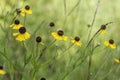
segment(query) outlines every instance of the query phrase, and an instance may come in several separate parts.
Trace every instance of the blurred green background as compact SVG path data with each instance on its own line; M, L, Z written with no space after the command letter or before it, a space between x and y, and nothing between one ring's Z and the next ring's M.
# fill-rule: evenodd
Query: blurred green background
M50 29L49 25L50 21L55 23L55 28L50 31L56 31L59 29L63 29L66 35L70 37L79 36L83 44L83 47L79 48L79 47L75 47L71 48L66 52L64 57L60 57L60 59L58 55L58 59L50 63L46 66L43 66L38 73L39 75L36 77L40 77L44 76L49 80L62 80L58 77L64 76L65 71L64 67L70 69L71 69L71 66L67 66L64 64L68 64L70 57L72 57L72 61L71 63L82 54L76 53L75 52L79 49L83 51L86 44L88 35L91 28L87 26L92 23L93 18L96 7L98 1L96 0L1 0L0 3L0 23L3 27L7 28L10 26L10 22L12 19L14 15L14 13L13 12L17 9L15 8L19 8L23 7L28 4L33 12L33 14L28 16L27 17L26 21L28 30L31 34L33 34L37 27L40 26L35 35L35 36L40 35L43 37L43 41L46 45L50 43L50 41L52 41L50 34L48 33ZM91 80L119 80L120 78L119 76L120 72L120 66L119 64L115 64L113 61L114 58L119 58L120 56L120 48L119 50L120 40L119 36L120 34L120 27L119 29L120 21L120 5L119 7L120 0L101 0L93 27L92 34L93 35L100 27L100 26L109 22L113 22L114 23L108 25L106 30L108 34L96 36L94 43L96 43L94 44L100 43L100 47L95 50L93 56L91 72ZM17 58L13 59L17 62L19 62L21 55L19 55L20 52L16 49L23 50L22 46L17 43L18 42L13 39L11 39L5 42L6 39L5 34L1 28L0 33L0 40L1 46L8 45L7 49L10 54L7 54L12 58L13 58L13 53L17 53L14 56ZM87 72L87 66L88 64L87 59L86 61L67 76L65 80L86 80ZM115 42L118 48L114 50L106 49L103 43L105 41L110 39L114 39ZM52 51L57 47L52 47L51 49L47 50L47 54L46 54L42 63L44 63L44 59L46 62L50 57L55 55L56 51ZM58 42L57 41L55 45L59 45L57 51L59 53L61 53L63 49L68 47L71 45L68 43ZM30 42L34 39L31 39L31 41L28 41L29 45L29 47L33 47L30 45L35 44ZM0 59L1 64L4 64L4 59ZM3 50L3 48L0 49ZM18 58L18 60L15 59ZM20 51L23 52L25 51Z

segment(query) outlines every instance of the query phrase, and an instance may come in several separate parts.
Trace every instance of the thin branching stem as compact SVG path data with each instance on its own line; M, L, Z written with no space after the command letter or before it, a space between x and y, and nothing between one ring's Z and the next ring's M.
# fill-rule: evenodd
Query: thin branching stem
M87 41L88 39L87 43L89 41L91 34L92 30L96 17L100 3L100 0L98 0L97 6L95 10L95 11L92 22L90 27L91 27L90 31L88 35L88 38Z

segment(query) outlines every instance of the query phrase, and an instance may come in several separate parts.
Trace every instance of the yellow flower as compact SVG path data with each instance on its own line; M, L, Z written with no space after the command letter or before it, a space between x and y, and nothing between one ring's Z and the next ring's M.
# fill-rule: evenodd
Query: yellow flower
M62 30L58 30L56 34L56 32L52 32L51 35L57 40L62 40L67 41L68 39L68 37L66 36L64 36L64 32Z
M15 20L14 22L15 23L9 26L12 27L14 29L18 29L24 25L20 24L20 21L19 20Z
M3 66L0 66L0 75L3 75L7 73L5 72L7 71L3 70Z
M115 57L114 62L115 62L120 64L120 59L116 59Z
M24 17L25 16L25 12L22 8L20 9L16 9L16 13L19 15Z
M110 39L109 41L105 41L104 44L104 45L109 47L113 49L117 48L116 47L116 43L115 45L114 40Z
M17 9L17 14L20 14L21 16L25 16L25 14L32 14L32 10L31 10L29 5L27 5L23 8L19 9Z
M107 33L105 29L106 29L106 25L102 25L100 29L100 31L102 34L106 34Z
M76 45L81 47L82 45L82 44L79 37L76 37L70 41L75 44L76 44Z
M27 32L26 33L26 28L24 27L22 27L20 28L18 33L13 33L13 36L17 36L16 39L16 40L21 41L25 41L25 40L30 38L30 34Z

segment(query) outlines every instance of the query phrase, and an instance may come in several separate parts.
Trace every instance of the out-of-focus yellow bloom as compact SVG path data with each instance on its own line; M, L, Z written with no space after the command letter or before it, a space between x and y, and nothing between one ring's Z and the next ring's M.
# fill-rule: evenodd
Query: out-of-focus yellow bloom
M25 40L30 38L30 35L27 31L26 33L26 28L24 27L22 27L20 28L18 33L13 33L13 36L16 36L16 40L21 41L25 41Z
M106 29L106 25L102 25L100 29L100 31L102 34L106 34L107 33L105 29Z
M120 59L115 58L114 61L115 62L120 64Z
M57 40L62 40L67 41L68 39L68 37L66 36L64 36L64 32L62 30L58 30L56 34L56 32L52 32L51 35Z
M18 29L23 26L22 23L21 25L19 20L15 20L14 22L15 23L9 26L14 29Z
M75 44L76 44L76 45L81 47L82 45L82 44L79 37L76 37L70 41Z
M17 14L20 14L21 16L25 16L25 14L32 14L32 10L31 10L29 5L27 5L23 8L17 9Z
M114 40L110 39L109 41L105 41L104 44L104 45L109 47L113 49L117 48L116 47L116 43L115 45Z
M3 66L0 66L0 75L3 75L7 73L5 72L7 71L3 70Z

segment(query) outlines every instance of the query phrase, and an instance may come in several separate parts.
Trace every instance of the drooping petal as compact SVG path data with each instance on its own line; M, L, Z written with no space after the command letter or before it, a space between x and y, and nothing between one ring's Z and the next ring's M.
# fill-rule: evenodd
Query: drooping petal
M19 35L19 33L13 33L13 36L15 36Z
M110 47L113 49L117 48L116 47L116 45L114 44L110 44Z
M2 70L0 70L0 75L2 75L6 74L6 71Z
M109 42L107 41L105 41L104 44L105 46L109 46Z
M120 60L115 58L114 60L116 63L120 63Z
M103 34L106 34L107 33L106 30L101 30L102 35Z
M28 14L32 14L32 10L26 10L24 11Z
M67 41L68 39L68 37L66 36L62 36L64 41Z

